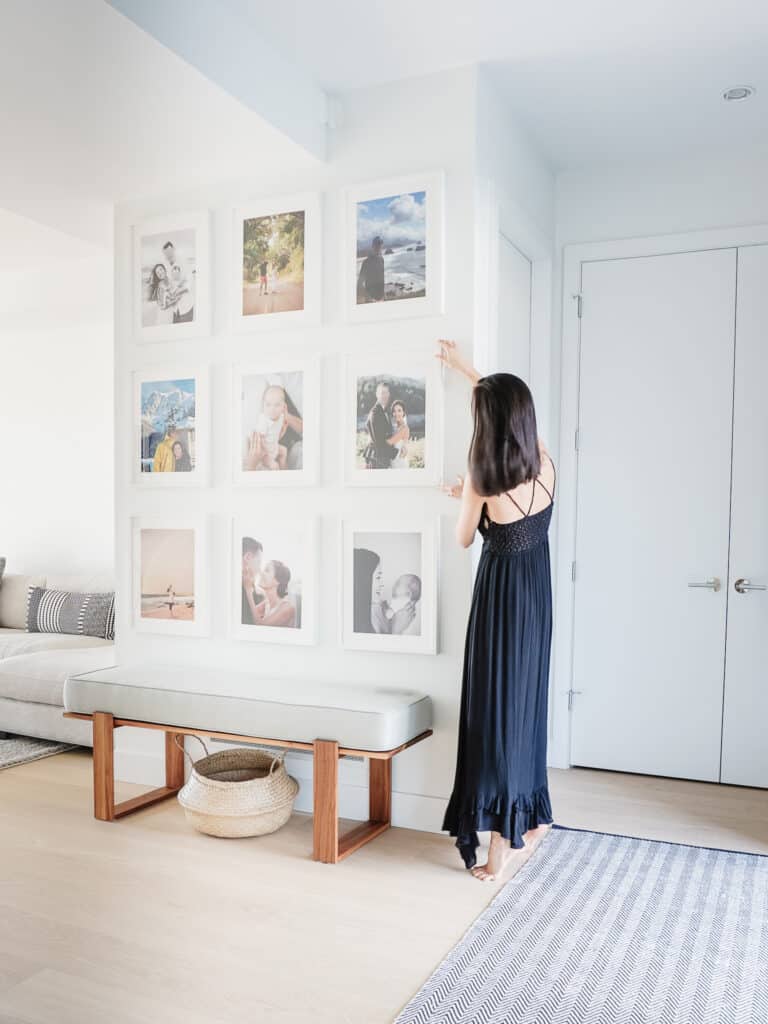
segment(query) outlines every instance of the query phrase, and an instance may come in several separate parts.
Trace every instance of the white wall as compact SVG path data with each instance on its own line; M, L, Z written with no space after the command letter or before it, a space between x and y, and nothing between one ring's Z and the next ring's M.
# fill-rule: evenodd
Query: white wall
M464 638L470 594L469 555L455 545L452 534L456 507L435 488L397 491L398 511L442 518L439 650L438 656L384 655L342 650L338 643L339 523L344 518L382 515L381 490L343 487L340 477L341 399L339 385L342 354L394 350L433 352L436 337L449 336L469 344L473 325L473 295L470 278L474 247L473 202L474 74L468 70L353 93L344 100L344 116L329 163L308 172L305 160L284 167L279 177L260 178L258 166L231 168L238 181L121 205L116 210L116 422L119 470L116 481L118 556L118 659L198 664L252 672L272 678L303 678L410 686L427 691L435 703L435 736L398 756L394 766L394 823L438 830L452 784ZM446 315L358 326L344 324L340 312L341 214L340 188L346 184L439 169L446 174ZM234 336L229 332L230 234L233 208L243 201L305 190L324 192L324 313L322 326ZM296 356L318 353L323 356L324 409L336 412L337 422L323 437L320 484L312 489L251 492L232 487L229 454L230 367L273 357L275 353ZM300 507L302 513L321 517L320 572L323 588L319 643L312 649L238 643L228 639L230 519L254 507L255 500L276 511ZM131 338L130 302L131 284L130 224L144 217L203 207L214 211L215 321L212 339L138 345ZM186 359L212 364L215 460L211 488L158 493L138 492L129 480L132 452L130 373L134 368ZM213 531L213 622L211 638L156 637L134 631L131 620L130 516L175 511L209 515ZM445 447L446 475L462 471L469 435L469 392L460 381L448 380ZM118 738L118 775L140 781L157 779L154 738L126 729ZM365 780L360 763L342 763L342 814L367 816ZM310 807L309 763L294 755L288 768L303 779L298 807Z
M0 466L3 474L0 507L0 553L8 558L7 571L50 574L112 573L113 564L113 387L112 260L110 250L82 253L73 239L71 251L79 258L49 262L54 245L40 225L30 225L30 235L43 244L34 259L28 254L21 269L0 269ZM17 224L15 241L21 253L25 226ZM5 257L0 262L7 268L11 261Z

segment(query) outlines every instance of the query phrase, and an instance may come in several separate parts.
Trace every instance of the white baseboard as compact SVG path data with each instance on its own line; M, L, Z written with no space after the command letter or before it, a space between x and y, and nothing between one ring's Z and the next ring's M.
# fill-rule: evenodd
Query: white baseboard
M392 825L399 827L434 833L440 832L447 799L421 794L412 794L392 791ZM339 796L339 817L353 820L367 820L368 814L367 768L361 760L345 759L340 763ZM164 758L159 753L132 749L115 751L115 776L117 780L155 787L164 785ZM310 754L289 754L286 758L286 768L299 783L300 788L295 803L295 810L311 813L313 793L312 778L312 760ZM209 743L209 749L225 749L224 745Z

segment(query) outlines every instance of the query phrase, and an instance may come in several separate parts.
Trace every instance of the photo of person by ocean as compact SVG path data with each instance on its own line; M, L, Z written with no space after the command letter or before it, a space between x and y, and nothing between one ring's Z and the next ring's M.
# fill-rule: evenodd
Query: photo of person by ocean
M195 311L196 254L195 249L196 231L192 228L142 236L140 240L141 270L141 324L144 328L195 322Z
M195 534L193 529L163 529L145 528L140 530L140 613L142 618L188 622L195 621Z
M399 469L408 470L424 468L426 421L426 378L382 374L358 376L356 382L356 463L356 468L371 470Z
M398 195L367 199L356 204L357 305L425 297L427 276L426 213L426 191L418 191Z

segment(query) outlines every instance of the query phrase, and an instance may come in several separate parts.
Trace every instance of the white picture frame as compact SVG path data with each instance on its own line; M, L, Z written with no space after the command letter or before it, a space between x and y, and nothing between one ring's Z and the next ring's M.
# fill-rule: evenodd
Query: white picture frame
M207 486L210 482L210 432L211 420L210 397L210 366L178 363L147 367L133 372L131 407L132 420L131 453L132 479L135 485L144 488L181 488ZM145 406L146 401L152 397L146 391L154 386L167 386L168 391L160 395L154 417L161 417L156 426L161 427L164 405L169 419L173 418L177 408L180 416L178 428L183 449L182 454L193 461L193 470L183 472L156 472L143 470L150 458L154 459L157 452L147 432L154 416ZM194 438L189 437L189 401L194 401L193 426ZM180 393L178 400L173 397L174 389Z
M441 171L354 185L344 190L344 218L342 265L342 308L345 320L352 322L370 322L441 314L444 309L444 176ZM385 262L384 299L359 302L358 282L366 251L371 255L365 241L369 233L372 240L381 237L383 258L392 257L390 265ZM424 273L419 255L424 252ZM419 233L419 221L423 221L424 230ZM414 296L408 296L409 290L415 290Z
M211 289L210 212L199 211L144 220L132 226L133 259L132 316L135 340L139 342L173 341L205 336L211 334ZM166 289L166 300L152 299L149 294L152 267L164 266L167 280L174 273L168 264L164 247L169 241L174 247L173 252L180 254L174 266L178 266L183 285L181 303L184 307L179 316L189 316L184 297L192 295L192 321L174 322L173 291Z
M233 366L232 381L232 471L235 484L250 487L284 487L312 485L318 480L320 451L320 400L321 366L317 356L300 360L294 359L274 360L270 363ZM295 442L286 455L287 468L279 470L259 469L244 469L246 439L258 423L256 414L259 394L272 382L285 389L290 403L297 403L297 398L291 394L300 379L301 387L301 405L299 411L304 424L301 440L301 468L289 468L296 455Z
M319 324L321 317L322 293L322 204L320 193L300 193L256 200L233 210L232 229L231 325L235 332L252 332L281 327L295 327ZM265 312L244 313L244 225L246 221L270 218L301 211L304 215L304 241L303 296L301 308L276 309L270 312L270 307L287 300L289 284L276 285L277 300L269 301L270 280L264 298ZM254 282L254 301L258 304L258 287Z
M132 620L134 631L154 634L202 637L208 635L210 626L209 531L207 521L202 517L166 516L138 516L131 519L132 551ZM167 568L163 563L163 545L169 551ZM175 606L164 615L164 607L170 599ZM166 577L174 590L167 599ZM188 599L193 601L192 619L185 617L189 614ZM180 593L187 589L191 573L192 594ZM173 577L182 580L178 584Z
M311 645L317 643L318 601L318 558L319 524L316 518L305 519L277 518L272 512L264 515L255 510L252 515L235 517L232 521L230 555L230 632L233 639L247 642L292 645ZM298 560L301 564L300 588L294 591L289 580L285 596L298 616L298 625L272 625L244 623L243 571L246 554L243 543L245 538L257 539L263 550L255 556L260 560L260 568L265 569L273 559L278 558L296 575L290 564Z
M342 461L343 480L349 486L370 486L405 487L438 485L443 477L443 375L441 366L432 354L394 352L387 356L359 355L347 356L344 362L341 390L343 408ZM392 447L392 461L388 468L376 467L378 459L374 458L367 465L360 449L370 440L361 422L363 394L369 394L370 409L377 403L377 392L372 389L377 381L388 384L390 402L386 414L392 421L393 438L397 436L400 425L410 417L409 438ZM423 380L424 394L422 399L419 386ZM411 464L423 462L423 466Z
M437 653L439 521L431 521L416 517L413 521L393 523L392 519L345 520L341 527L341 577L340 600L341 644L347 649L383 652L433 655ZM403 583L403 576L417 575L420 581L420 593L416 603L418 607L418 631L414 636L412 623L400 636L376 631L371 611L370 627L361 630L355 620L355 598L362 584L364 589L373 585L373 570L368 574L367 558L358 568L358 577L356 581L355 548L381 556L378 566L383 572L384 599L390 606L386 611L394 613L397 599L393 594L397 590L400 602L413 598L412 584L408 579ZM414 537L419 537L418 558L414 557ZM365 612L365 594L361 611ZM390 562L389 569L385 563L388 558Z

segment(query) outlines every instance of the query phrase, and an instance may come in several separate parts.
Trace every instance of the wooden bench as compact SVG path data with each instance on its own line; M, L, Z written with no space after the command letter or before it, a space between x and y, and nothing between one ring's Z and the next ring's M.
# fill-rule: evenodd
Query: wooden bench
M300 703L291 703L291 684L279 684L281 700L275 702L273 689L266 700L261 692L257 698L170 689L125 680L158 678L168 683L167 670L139 670L111 669L68 679L65 689L65 717L93 721L94 816L101 821L114 821L177 794L184 783L184 757L174 737L191 735L232 742L245 742L313 753L313 859L325 863L337 863L391 827L392 761L395 755L432 735L432 728L420 728L431 721L430 699L410 691L374 691L385 696L380 702L382 715L390 713L400 697L399 719L415 705L417 711L410 716L404 732L421 731L383 749L371 749L335 739L317 738L288 739L283 735L265 736L174 722L153 722L154 715L134 719L123 712L134 704L161 711L165 703L179 703L178 698L188 698L189 716L219 708L219 702L225 702L226 718L242 709L243 701L257 705L252 710L258 715L261 704L271 705L263 715L276 723L275 704L279 704L284 717L286 708L301 708L301 728L306 728L314 710L319 718L328 719L327 711L345 712L345 707L328 708L328 700L355 702L345 687L333 688L334 698L326 685L316 689L315 706L308 705L306 687L302 688ZM115 802L114 731L119 728L134 728L165 732L165 785L120 803ZM338 760L344 757L364 758L369 761L369 818L341 836L339 832ZM351 710L351 726L346 726L344 713L336 716L347 741L355 731L369 739L395 735L391 725L378 731L355 721L355 716L370 714L377 701L368 692L362 700L357 689L357 706ZM260 683L248 678L249 686L257 688ZM234 689L231 676L227 684Z

